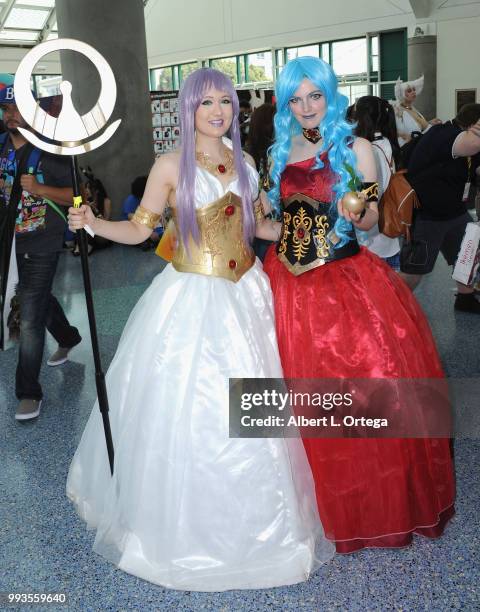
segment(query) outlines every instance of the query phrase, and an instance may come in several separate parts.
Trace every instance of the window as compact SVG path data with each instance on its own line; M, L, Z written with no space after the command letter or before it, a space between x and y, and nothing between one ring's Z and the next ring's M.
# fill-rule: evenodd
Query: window
M37 95L39 98L62 94L59 87L63 79L61 75L35 75L35 83Z
M281 71L285 64L285 54L283 49L278 49L275 51L276 63L276 77L277 79Z
M233 56L234 57L222 58L214 59L210 60L210 67L214 68L222 72L231 78L232 82L236 84L242 82L241 73L239 76L237 73L237 57Z
M193 63L180 64L178 68L179 83L181 86L181 83L185 80L188 75L195 71L198 67L198 66L197 62L191 62Z
M330 44L328 43L322 43L321 46L321 57L325 62L330 63Z
M171 66L168 67L155 69L152 72L152 84L153 90L158 91L170 91L174 90L173 71Z
M350 105L355 103L357 99L361 97L369 94L368 83L357 83L347 84L339 83L338 91L348 97Z
M319 44L314 44L316 45L312 45L297 47L287 48L287 61L300 57L307 56L320 57L319 52Z
M331 62L336 75L359 74L367 72L367 55L366 38L357 39L332 42L332 55Z
M273 80L272 56L271 52L262 52L264 53L251 54L247 55L246 82L267 82Z
M370 44L371 64L370 68L371 72L378 73L379 67L379 51L378 36L373 36L375 37L370 38Z

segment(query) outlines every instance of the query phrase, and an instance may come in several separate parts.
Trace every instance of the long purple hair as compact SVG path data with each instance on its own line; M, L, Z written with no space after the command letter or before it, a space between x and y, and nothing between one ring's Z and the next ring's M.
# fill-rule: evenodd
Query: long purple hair
M225 93L231 97L233 109L233 118L230 132L233 145L234 162L239 184L242 201L242 212L244 237L247 243L251 241L254 235L255 225L252 203L252 194L248 174L241 147L240 132L238 120L239 106L238 97L229 77L214 69L208 68L202 68L190 74L182 85L179 96L181 141L182 145L180 160L179 180L176 191L176 202L180 235L183 242L188 249L188 239L190 235L198 245L199 239L199 231L195 213L195 193L196 171L195 142L195 128L194 115L208 89L212 88Z

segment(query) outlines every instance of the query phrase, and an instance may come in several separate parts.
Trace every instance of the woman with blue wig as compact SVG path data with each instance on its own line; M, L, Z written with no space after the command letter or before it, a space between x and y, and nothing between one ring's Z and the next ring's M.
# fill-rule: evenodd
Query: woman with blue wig
M229 438L229 378L282 377L274 324L273 306L268 280L249 245L254 234L270 239L274 225L259 213L255 222L253 201L257 198L258 177L251 158L247 164L240 148L237 95L229 78L214 69L200 69L187 78L180 91L181 149L158 158L150 173L143 198L131 221L110 222L94 217L88 208L70 209L70 227L75 230L88 224L96 234L118 242L134 244L146 241L167 203L171 206L178 239L171 263L155 278L132 312L107 375L111 425L115 451L115 474L110 477L98 406L94 407L69 471L67 493L88 525L97 530L93 549L127 572L169 588L200 591L265 588L302 582L335 552L332 544L325 539L315 500L314 483L301 440ZM232 141L223 138L230 128Z
M276 84L275 142L271 149L269 198L274 208L284 216L280 240L266 253L265 268L273 289L278 342L285 377L289 379L399 379L443 377L441 365L427 321L408 287L380 258L358 245L354 229L368 231L378 220L375 164L370 142L352 135L352 127L344 118L348 102L338 91L336 77L329 65L317 58L301 57L286 64ZM337 551L345 553L368 547L402 547L411 543L413 533L431 537L440 536L454 509L454 478L448 439L410 438L398 439L309 439L304 442L315 479L318 505L326 536L335 542Z

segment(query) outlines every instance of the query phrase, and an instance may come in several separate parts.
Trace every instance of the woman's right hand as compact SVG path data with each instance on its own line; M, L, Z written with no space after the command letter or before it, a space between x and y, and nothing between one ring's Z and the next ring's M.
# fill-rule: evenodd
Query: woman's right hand
M86 224L94 231L95 220L96 221L95 217L90 207L86 205L83 205L78 208L73 207L69 208L68 213L68 223L70 231L76 231L84 228Z

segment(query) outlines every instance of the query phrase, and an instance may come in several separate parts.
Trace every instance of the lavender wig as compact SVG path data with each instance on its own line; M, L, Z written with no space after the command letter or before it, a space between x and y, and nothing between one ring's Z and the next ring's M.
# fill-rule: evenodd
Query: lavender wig
M242 215L245 241L250 242L254 236L255 224L252 203L252 192L248 178L248 173L241 148L240 133L238 120L239 106L238 97L231 81L226 75L214 69L208 68L202 68L189 75L183 84L179 95L181 140L182 144L178 185L176 191L176 202L180 235L183 242L188 249L188 239L190 235L198 245L199 239L199 231L196 219L195 210L196 159L195 154L195 126L194 115L207 91L211 88L224 92L231 97L233 109L233 118L230 130L233 146L234 162L239 184L242 201Z

